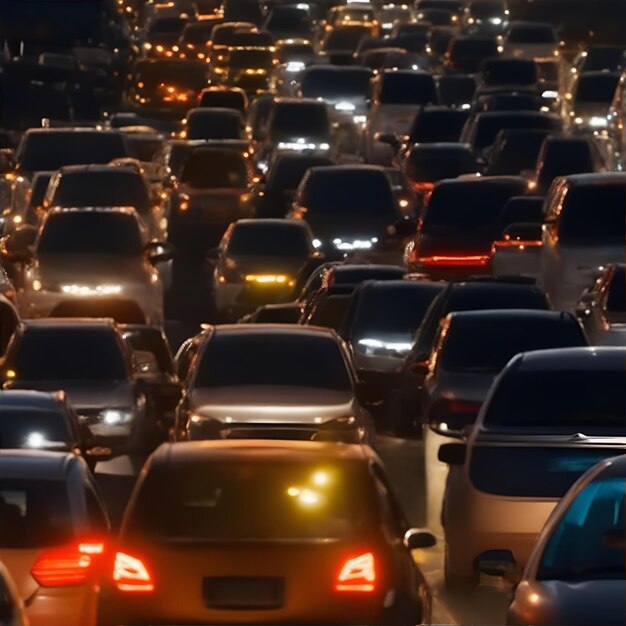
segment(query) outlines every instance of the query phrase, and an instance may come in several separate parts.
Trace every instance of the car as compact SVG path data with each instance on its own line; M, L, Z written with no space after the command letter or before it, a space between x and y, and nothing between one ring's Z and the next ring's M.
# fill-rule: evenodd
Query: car
M123 207L93 207L81 209L54 208L48 211L39 228L25 225L0 242L0 253L4 261L20 265L17 305L18 310L23 317L48 317L62 314L67 304L85 305L85 310L97 311L100 306L100 316L107 311L134 311L133 318L141 317L152 324L162 324L164 289L158 265L171 259L172 251L165 244L149 241L147 233L134 209Z
M369 280L360 284L353 293L340 331L341 337L348 343L359 379L369 385L370 399L375 398L377 403L382 403L385 399L403 359L411 349L414 336L434 298L444 289L446 283L423 280L389 280L385 281Z
M510 13L507 7L507 3L501 0L472 0L467 6L462 17L462 28L464 32L470 35L491 36L497 36L503 33L508 26Z
M458 142L464 125L467 120L469 111L461 109L455 109L448 106L433 106L421 106L416 113L407 135L404 137L406 145L434 143L454 143Z
M266 91L269 87L272 73L278 64L273 47L242 47L231 48L229 54L227 65L221 79L225 85L243 88L248 95L252 96L259 91ZM253 78L254 91L247 85Z
M379 24L376 22L345 22L335 24L325 31L320 38L318 48L318 54L325 56L331 64L342 64L342 61L353 60L354 55L363 39L367 37L377 36L379 29ZM337 7L341 9L345 7Z
M579 301L574 310L584 327L592 345L626 345L626 267L624 263L612 263L607 266L595 282L582 293Z
M208 44L214 24L211 20L206 21L192 22L187 22L181 32L177 42L178 52L179 57L185 59L196 59L202 61L207 59L209 48Z
M160 200L152 191L145 172L119 165L75 165L62 167L52 175L41 205L42 212L52 207L71 208L87 208L96 206L125 207L133 207L148 231L148 238L153 239L164 240L166 235L166 216Z
M574 306L582 291L596 278L599 267L603 267L610 263L623 261L623 244L626 237L626 219L623 209L626 199L626 175L620 171L596 174L580 174L556 178L547 194L544 206L545 215L542 242L540 285L550 296L555 308L566 308Z
M512 197L525 194L528 188L528 182L520 177L497 177L450 178L440 181L434 186L427 205L421 215L417 233L405 246L404 261L410 271L424 272L436 279L462 279L475 274L486 274L490 273L489 260L492 246L502 230L499 219L506 202Z
M292 205L294 195L307 170L311 167L335 165L333 161L327 157L309 156L305 154L291 153L278 154L270 163L264 181L257 184L252 188L255 216L259 218L284 218L288 213Z
M120 324L120 330L124 339L130 347L135 357L136 371L138 379L142 381L144 391L149 411L154 414L154 419L157 427L154 432L155 440L165 440L174 424L175 410L181 397L182 387L175 370L175 366L170 346L164 331L161 327L132 324Z
M277 40L282 40L302 38L309 38L313 33L313 26L309 10L295 6L276 6L268 13L262 28L272 33Z
M530 172L535 170L538 156L544 141L552 132L548 129L504 129L498 131L483 169L483 173L488 176L498 176L506 175L513 176L524 175L530 177Z
M289 325L256 325L225 325L212 327L203 333L197 354L185 377L185 389L177 410L174 440L181 441L203 439L255 438L314 440L328 440L373 443L373 418L358 402L356 380L348 351L336 334L329 329ZM240 349L255 357L244 361L250 365L246 370L238 356ZM260 369L255 365L256 358L262 358L265 366ZM259 414L260 405L267 407ZM316 367L323 361L324 369Z
M510 361L492 387L466 442L446 444L439 449L439 460L450 465L442 509L442 520L446 538L445 577L449 588L477 584L479 572L499 570L517 581L532 552L537 536L560 499L584 472L597 463L624 452L626 441L624 428L626 412L620 387L625 371L626 349L589 347L543 350L519 354Z
M291 623L359 623L398 624L431 622L431 592L409 549L435 545L432 533L409 529L376 455L365 446L326 443L250 441L204 442L164 445L150 458L135 489L120 534L113 563L104 581L99 604L99 625L163 621L203 623L241 619L264 621L282 619ZM188 551L191 544L196 545L193 557ZM391 588L395 593L384 601Z
M480 71L483 61L498 56L499 53L497 41L492 37L480 37L473 35L466 36L456 36L451 39L444 57L443 67L446 72L451 73L471 74Z
M440 76L437 82L439 97L439 101L441 105L462 109L466 111L470 109L476 89L476 79L474 75L452 74Z
M247 111L249 102L247 96L244 91L236 87L212 86L203 89L200 93L198 99L198 107L203 108L214 108L212 107L233 109L238 111L245 115Z
M309 273L319 256L313 244L313 236L306 222L271 218L267 219L246 219L235 222L227 229L215 254L216 258L213 269L213 294L217 318L231 321L265 303L289 302L293 299L295 288L301 273Z
M428 371L429 361L440 324L448 313L455 311L520 308L538 310L550 310L550 303L546 296L535 284L534 280L506 277L486 277L457 282L452 282L434 299L417 331L410 351L404 359L385 403L385 410L393 432L398 436L422 436L422 420L420 398L420 391Z
M113 320L69 319L22 321L15 332L7 350L1 372L4 389L63 390L83 422L88 426L92 436L92 445L112 448L114 454L134 454L144 450L147 438L154 428L152 416L147 414L145 393L133 366L133 355ZM98 360L92 357L98 353Z
M177 190L177 199L174 200L169 225L169 241L187 253L209 250L218 244L229 224L237 219L250 217L252 213L252 204L251 187L255 179L255 170L249 153L227 148L214 147L208 145L195 148L185 159L179 179Z
M559 40L555 29L551 24L547 23L512 21L501 38L502 56L517 59L528 59L533 60L538 57L559 56L560 52Z
M3 450L0 459L0 515L3 529L0 540L0 555L3 569L9 573L15 581L19 602L25 605L25 620L7 623L12 626L22 623L32 626L82 626L95 621L100 567L107 542L110 525L95 481L83 458L70 453L39 450Z
M201 90L208 85L208 65L203 61L199 60L168 58L139 59L133 68L129 86L126 93L128 105L136 112L172 120L179 120L196 100Z
M179 41L182 35L184 29L190 19L179 14L175 16L165 15L160 16L157 14L150 22L145 31L145 39L143 46L146 56L157 58L167 58L178 57L180 50Z
M372 85L373 92L371 110L363 134L362 155L367 163L383 165L390 165L393 157L393 149L376 138L387 134L405 135L409 129L419 106L438 104L437 88L433 75L427 71L417 70L397 70L388 69L379 73Z
M89 429L79 417L64 391L44 392L17 389L0 391L0 441L3 449L27 449L71 452L84 458L90 468L94 470L97 462L109 460L111 451L105 447L92 445L92 438Z
M603 71L620 72L626 68L626 48L622 45L612 45L590 44L585 49L578 53L572 61L570 69L570 76L565 78L565 82L564 87L567 91L571 90L571 85L577 76L585 72Z
M619 544L623 529L625 459L622 455L600 462L588 470L561 499L540 534L507 610L507 624L585 624L600 621L604 624L622 624L626 619L626 611L622 601L623 561Z
M409 213L410 207L400 207L395 197L390 180L384 168L372 165L334 165L309 168L297 191L293 207L287 218L306 221L312 229L319 250L339 258L345 255L356 255L371 262L396 263L401 260L401 249L404 239L415 231L415 221Z
M187 113L184 122L183 138L191 140L244 140L244 119L242 113L230 108L208 107L191 108Z
M476 95L480 96L500 92L522 92L539 93L540 85L537 64L531 59L520 59L499 57L485 60L477 80Z
M566 106L565 110L571 130L576 133L593 133L607 129L609 122L608 114L616 92L620 78L620 72L595 71L597 72L584 72L577 76L572 86L570 94L566 94Z

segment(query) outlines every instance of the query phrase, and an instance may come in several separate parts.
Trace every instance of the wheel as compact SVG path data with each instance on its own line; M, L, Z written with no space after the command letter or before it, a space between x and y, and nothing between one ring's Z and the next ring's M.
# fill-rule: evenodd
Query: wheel
M446 544L445 550L444 569L444 575L446 588L449 590L469 590L478 585L478 574L474 572L470 574L466 573L462 574L454 570L450 562L449 546Z

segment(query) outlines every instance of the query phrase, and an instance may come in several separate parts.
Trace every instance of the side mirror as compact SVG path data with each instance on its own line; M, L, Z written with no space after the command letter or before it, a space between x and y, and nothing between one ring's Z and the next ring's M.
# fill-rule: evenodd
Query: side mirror
M394 150L399 151L401 147L401 142L398 137L394 134L390 133L375 133L374 138L377 141L391 146Z
M175 251L173 246L166 242L150 242L146 247L146 252L148 256L148 260L154 265L163 262L170 261L174 256Z
M448 443L440 446L438 453L438 460L443 463L450 465L464 465L466 458L467 447L465 443Z
M405 534L403 538L403 542L406 548L410 550L432 547L436 545L436 537L430 532L426 530L411 528Z

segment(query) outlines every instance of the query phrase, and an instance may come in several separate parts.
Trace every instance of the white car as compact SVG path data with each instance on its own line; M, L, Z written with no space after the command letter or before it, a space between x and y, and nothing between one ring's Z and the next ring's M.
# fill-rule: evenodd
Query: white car
M549 23L523 22L516 21L510 24L505 34L501 39L501 53L503 57L532 60L543 57L558 57L560 46L557 34L553 26Z
M555 309L573 308L584 289L595 280L604 267L611 263L624 262L624 242L626 238L626 172L612 172L599 174L583 174L557 178L550 187L544 204L545 220L543 227L540 285L548 294Z
M538 535L558 501L586 470L600 461L626 452L626 408L624 404L623 383L626 372L626 349L586 347L536 351L519 354L509 362L490 390L467 442L445 444L439 451L439 460L450 465L442 509L442 520L446 539L445 574L448 587L457 587L479 583L479 573L501 572L514 581L518 578L530 555Z
M93 477L84 460L74 454L28 450L3 450L0 461L0 517L2 528L0 539L0 559L15 582L19 598L25 603L27 622L18 618L6 623L11 626L21 626L28 623L32 626L88 626L95 623L96 612L98 564L104 552L109 523Z
M164 287L157 264L171 259L171 252L167 250L167 244L151 243L134 209L130 208L92 208L68 209L54 208L47 213L40 227L25 226L5 238L0 249L5 261L15 264L17 276L17 306L22 318L46 317L64 314L68 306L80 305L99 310L101 316L110 311L120 310L133 311L133 319L119 319L118 321L132 322L144 318L143 323L161 325L164 319L163 308ZM77 308L71 314L80 315Z

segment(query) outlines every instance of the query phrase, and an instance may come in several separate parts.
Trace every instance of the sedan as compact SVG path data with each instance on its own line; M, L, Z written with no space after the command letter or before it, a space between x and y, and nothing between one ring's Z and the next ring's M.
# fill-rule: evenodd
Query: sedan
M108 575L104 578L99 605L99 626L126 624L207 624L260 623L415 624L431 622L431 593L409 550L435 545L433 534L409 528L389 486L380 459L366 446L303 442L234 441L165 444L147 461L128 507Z

